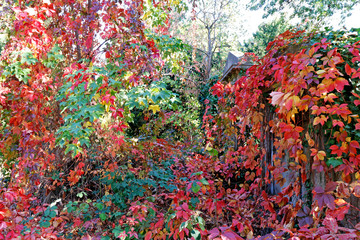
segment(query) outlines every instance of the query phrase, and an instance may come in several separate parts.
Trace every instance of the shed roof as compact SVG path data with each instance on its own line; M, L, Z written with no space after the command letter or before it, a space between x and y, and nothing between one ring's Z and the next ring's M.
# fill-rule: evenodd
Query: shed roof
M253 65L250 61L250 59L246 59L246 57L243 53L234 51L228 53L228 55L225 67L223 73L223 75L220 81L224 81L229 82L231 79L233 75L237 75L240 71L242 69L247 69ZM241 60L245 60L244 63L240 64L243 61Z

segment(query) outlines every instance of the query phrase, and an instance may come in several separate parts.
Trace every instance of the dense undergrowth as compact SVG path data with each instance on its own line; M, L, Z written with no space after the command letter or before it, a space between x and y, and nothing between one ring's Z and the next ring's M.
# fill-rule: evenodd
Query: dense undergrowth
M253 59L254 65L232 83L204 84L201 89L185 80L163 72L185 73L180 66L191 61L185 50L182 42L166 35L169 22L167 12L180 7L169 0L156 3L137 1L119 3L111 1L68 1L22 1L9 7L6 17L7 25L2 27L6 40L2 46L0 98L1 113L0 142L2 173L0 200L0 239L254 239L356 239L360 237L359 200L360 121L358 107L360 103L359 75L359 30L346 31L327 31L312 33L287 31L270 43L265 58Z

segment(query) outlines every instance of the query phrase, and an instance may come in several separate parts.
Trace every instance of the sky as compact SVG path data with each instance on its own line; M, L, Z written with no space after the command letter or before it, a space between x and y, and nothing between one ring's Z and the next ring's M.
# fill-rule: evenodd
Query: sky
M263 10L259 10L255 11L245 11L244 14L244 28L245 32L240 40L241 41L248 39L252 37L252 34L256 32L259 25L264 22L270 21L276 17L277 16L270 17L266 19L262 19L262 16L264 12ZM352 15L345 20L344 24L340 24L340 14L334 15L330 20L330 26L334 27L334 29L341 29L343 25L344 26L348 29L353 28L360 28L360 6L352 11ZM296 19L292 22L296 24Z

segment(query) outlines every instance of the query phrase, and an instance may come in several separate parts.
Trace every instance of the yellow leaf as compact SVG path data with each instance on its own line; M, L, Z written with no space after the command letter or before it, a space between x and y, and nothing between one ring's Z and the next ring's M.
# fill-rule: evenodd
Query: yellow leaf
M124 74L124 79L127 80L134 74L131 72L126 72L125 76Z
M318 70L316 73L319 75L325 73L327 71L323 70Z
M109 112L110 107L110 103L107 103L105 106L106 112Z
M299 106L300 102L300 98L297 96L293 96L292 99L293 97L293 102L294 106Z
M326 155L327 154L323 151L319 151L317 154L319 160L324 160L324 158Z
M154 114L159 111L160 113L160 107L157 105L151 105L150 107L149 105L149 110L152 110L153 111L153 115Z
M100 96L98 93L96 94L95 94L93 98L95 99L93 100L99 100Z
M88 122L84 123L84 127L88 127L92 125L91 122L87 121Z

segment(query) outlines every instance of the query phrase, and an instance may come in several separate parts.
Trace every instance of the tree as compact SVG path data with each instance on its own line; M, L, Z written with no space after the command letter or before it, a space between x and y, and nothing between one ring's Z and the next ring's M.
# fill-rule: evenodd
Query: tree
M191 16L184 14L179 17L181 22L185 27L178 28L174 31L176 36L187 36L184 40L193 46L195 55L201 57L201 68L203 69L202 80L209 80L212 74L215 75L220 73L224 63L220 60L225 58L227 53L226 50L232 49L235 46L231 43L236 42L237 37L241 32L241 24L239 24L239 19L240 5L237 1L231 0L202 0L200 1L192 1L192 11ZM196 62L196 60L193 56L193 61ZM213 67L217 68L215 71ZM218 68L217 66L222 66Z
M258 29L249 40L247 40L242 44L240 46L241 51L246 52L251 52L256 54L257 56L262 57L266 54L266 49L269 43L275 39L275 37L287 30L291 27L288 22L284 16L281 16L281 17L274 20L268 23L263 23L259 25Z
M327 17L331 16L336 12L340 11L344 19L354 7L360 3L360 0L304 0L306 1L300 0L254 0L249 5L250 9L255 10L265 7L264 8L266 12L264 18L275 13L283 11L287 9L293 10L293 16L297 16L304 20L307 19L312 19L323 20Z
M159 87L148 84L159 80L162 67L160 54L154 39L148 32L153 32L160 36L164 34L167 23L161 19L149 28L145 21L154 18L145 7L147 3L164 15L173 8L166 0L159 4L141 1L75 0L36 1L20 0L18 1L7 1L0 22L1 34L5 34L4 46L1 42L0 83L0 152L1 170L7 169L10 173L6 176L8 180L5 185L1 184L0 197L0 224L7 227L0 229L0 239L10 239L31 237L49 239L57 233L44 229L52 226L47 216L54 217L54 206L50 207L40 222L36 219L20 222L25 215L38 214L40 209L29 209L35 199L39 207L44 206L67 191L68 187L76 186L81 178L88 173L84 168L93 166L89 158L97 158L99 166L104 166L104 161L96 153L115 159L117 154L125 149L125 130L132 118L131 111L135 105L141 106L143 111L151 111L155 116L173 95ZM56 179L51 177L61 172L62 177ZM78 193L72 191L70 199ZM53 183L59 179L61 184Z

